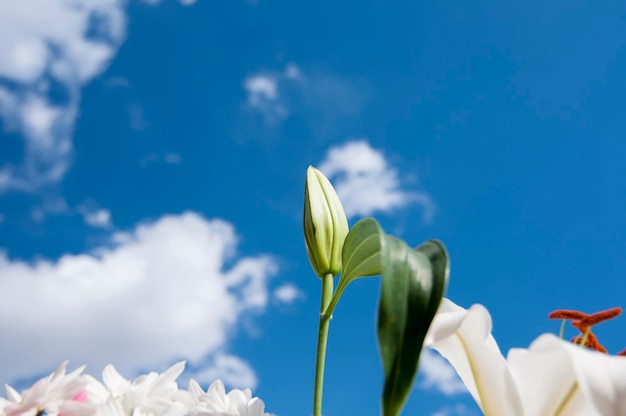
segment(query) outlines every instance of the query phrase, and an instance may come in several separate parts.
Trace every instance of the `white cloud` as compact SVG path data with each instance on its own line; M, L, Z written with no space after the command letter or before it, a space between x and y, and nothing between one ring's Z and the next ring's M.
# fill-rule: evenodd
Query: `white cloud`
M94 211L84 210L82 211L83 218L86 224L96 228L110 228L112 224L111 215L110 211L106 209L99 209Z
M108 66L126 36L126 0L21 0L17 1L0 1L0 100L0 114L5 130L19 132L25 142L22 160L17 163L0 165L0 192L11 190L31 191L41 186L57 182L64 176L70 166L73 146L72 136L79 106L82 87L104 71ZM180 0L181 4L190 5L195 2L191 0Z
M211 383L217 379L221 380L227 385L241 389L246 388L255 389L258 384L258 379L253 369L247 362L236 356L219 352L214 357L200 369L196 371L190 371L186 376L188 381L190 378L195 380L206 388ZM181 377L180 382L184 385L186 380Z
M278 270L275 261L270 256L236 257L237 236L231 224L221 220L208 220L195 213L164 216L155 222L139 225L131 232L114 234L109 245L84 254L66 254L55 260L38 259L28 262L10 258L0 252L0 331L3 340L0 344L0 383L38 374L66 359L78 365L84 363L88 365L92 374L98 374L107 363L112 363L127 376L145 368L156 369L182 357L188 359L191 366L213 359L217 367L245 375L245 366L237 366L232 359L219 358L216 354L226 350L229 338L239 326L240 319L252 312L263 312L268 302L268 279Z
M402 188L396 169L390 166L381 151L373 149L366 140L356 140L347 142L343 145L330 148L324 160L318 167L329 179L335 178L334 185L348 217L372 215L375 211L389 212L395 209L414 203L422 205L424 212L424 220L429 222L434 214L434 205L431 199L426 193L414 191L407 191Z
M68 169L72 148L71 136L80 98L80 88L103 71L125 37L124 0L86 0L70 2L63 0L23 0L18 2L0 1L0 54L3 58L0 62L0 112L6 129L20 132L25 140L24 160L22 164L1 166L0 191L10 189L29 190L40 185L58 181ZM53 100L49 92L53 86L63 91L65 98Z
M243 86L247 93L245 108L262 116L266 124L270 126L276 126L286 119L294 112L305 110L308 116L319 114L323 117L322 124L335 118L359 114L363 106L364 96L363 91L368 88L357 88L350 82L338 76L321 72L306 73L294 63L288 63L282 71L258 71L244 79Z
M274 290L273 296L276 301L280 303L286 304L290 304L299 299L304 299L305 297L304 293L296 286L290 283L285 283Z
M461 393L467 393L467 389L452 366L442 357L438 353L426 348L421 352L419 367L419 373L422 378L422 382L420 386L423 388L433 388L448 396Z

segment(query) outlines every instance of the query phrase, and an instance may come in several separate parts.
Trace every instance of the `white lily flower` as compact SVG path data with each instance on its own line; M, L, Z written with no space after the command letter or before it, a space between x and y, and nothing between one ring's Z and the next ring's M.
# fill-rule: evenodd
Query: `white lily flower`
M505 361L491 333L492 323L488 312L482 305L475 305L466 310L444 298L427 336L425 345L435 349L451 363L486 416L626 416L626 357L612 356L589 350L562 340L551 334L545 334L536 339L528 349L512 349Z

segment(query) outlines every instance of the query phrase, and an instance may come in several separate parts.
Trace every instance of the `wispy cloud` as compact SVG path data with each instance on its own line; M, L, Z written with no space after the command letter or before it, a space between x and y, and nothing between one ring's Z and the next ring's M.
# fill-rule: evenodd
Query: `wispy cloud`
M305 299L305 295L298 287L291 283L285 283L274 290L273 295L274 299L279 303L286 304L290 304L300 299Z
M244 87L247 93L247 100L246 105L248 109L258 112L264 117L265 122L269 125L276 125L288 117L289 111L283 98L278 95L279 82L282 82L282 77L279 75L267 73L265 74L255 74L250 76L244 80Z
M348 217L365 216L378 212L390 212L396 209L412 204L422 205L424 212L423 218L427 222L431 221L435 211L434 204L429 195L423 192L407 190L403 188L397 170L389 165L382 151L372 148L365 139L351 141L339 146L331 147L326 156L318 168L333 181L336 190L341 199Z
M470 411L463 403L459 403L455 405L446 406L431 414L431 416L465 416L474 415L475 413Z
M429 349L424 349L421 354L420 358L419 373L422 379L420 386L422 388L429 389L433 388L448 396L461 393L467 393L467 389L452 366L445 359L435 352Z
M46 197L40 205L32 208L30 213L32 221L40 222L44 221L48 216L53 215L72 215L73 211L68 205L66 201L62 197L56 196L51 197Z
M91 227L97 228L108 229L112 228L112 216L109 210L101 207L92 200L87 200L76 206L72 207L68 205L65 199L57 195L51 196L46 196L41 204L31 209L30 214L31 219L36 222L42 222L51 216L64 216L68 217L75 216L81 216L85 224Z
M241 319L251 313L263 313L270 297L267 280L278 270L275 262L270 256L236 257L237 238L233 225L221 220L208 220L195 213L165 216L154 222L139 225L129 232L113 234L110 243L89 253L64 255L55 260L20 261L0 252L0 293L4 294L0 307L0 328L4 339L0 346L0 381L5 382L39 374L44 369L54 368L61 361L69 359L76 364L87 363L95 375L108 363L114 363L124 374L131 375L142 369L163 366L176 359L186 358L193 368L215 367L214 371L224 371L233 381L237 372L248 385L252 369L226 353L229 338L238 327Z
M152 5L153 6L158 5L163 1L161 0L142 0L142 2L148 5ZM197 0L178 0L180 4L184 5L185 6L189 6L195 4Z
M112 220L110 211L106 209L101 209L94 210L85 210L82 212L83 218L86 224L92 227L108 229L112 226Z
M140 167L145 167L153 163L160 163L160 162L171 165L175 164L179 164L182 160L182 156L176 153L166 153L162 155L155 153L151 153L144 157L140 162Z
M319 71L315 72L306 72L294 63L288 63L283 70L266 70L256 71L244 79L243 86L247 94L245 106L246 110L260 114L267 125L273 127L277 126L293 113L301 112L308 115L315 114L322 114L327 118L331 119L341 116L347 116L359 114L364 105L365 97L363 92L364 88L358 88L351 82L334 74Z

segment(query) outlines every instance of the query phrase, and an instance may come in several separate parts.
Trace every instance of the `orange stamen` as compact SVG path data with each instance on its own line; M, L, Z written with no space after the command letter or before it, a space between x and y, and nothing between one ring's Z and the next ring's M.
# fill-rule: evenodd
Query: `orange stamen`
M598 342L597 338L593 333L589 332L585 340L585 336L578 335L572 338L571 342L578 345L582 345L584 341L584 347L597 351L607 353L607 350Z
M549 319L556 319L577 320L586 318L590 315L580 312L571 310L557 310L552 312L548 315Z
M592 326L604 321L612 319L618 316L622 313L622 310L619 306L614 308L603 311L598 312L584 318L580 320L581 325L586 326Z
M559 319L570 320L572 325L580 331L580 334L572 338L570 342L578 345L582 345L586 348L600 352L607 353L606 349L598 340L596 336L592 333L591 328L599 323L612 319L618 316L622 313L622 309L617 307L595 313L590 315L582 312L571 310L557 310L552 312L548 315L550 319ZM616 355L626 356L626 349Z

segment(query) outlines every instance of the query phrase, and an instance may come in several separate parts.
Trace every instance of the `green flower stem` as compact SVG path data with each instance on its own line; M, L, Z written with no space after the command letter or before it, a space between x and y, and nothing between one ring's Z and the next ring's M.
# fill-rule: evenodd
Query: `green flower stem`
M332 316L335 308L340 298L344 291L347 286L345 280L340 279L340 280L336 288L334 293L332 294L332 298L328 304L326 308L322 313L324 315Z
M325 362L327 342L330 321L331 315L324 313L330 303L333 293L333 278L332 274L327 274L322 279L322 289L319 326L316 359L316 370L314 388L314 395L313 416L322 416L322 400Z

